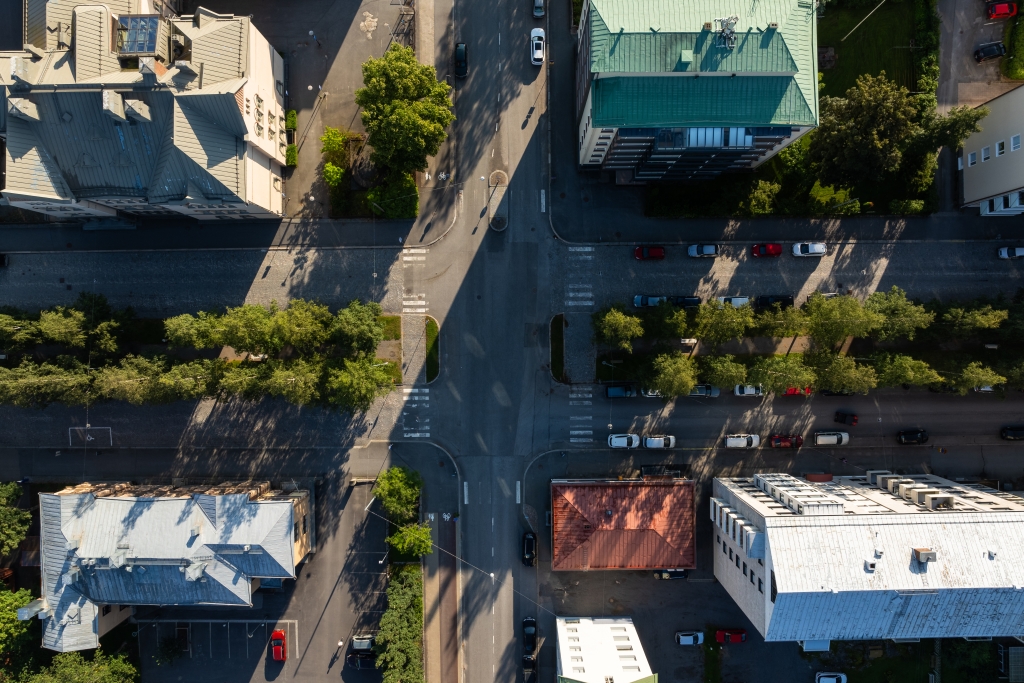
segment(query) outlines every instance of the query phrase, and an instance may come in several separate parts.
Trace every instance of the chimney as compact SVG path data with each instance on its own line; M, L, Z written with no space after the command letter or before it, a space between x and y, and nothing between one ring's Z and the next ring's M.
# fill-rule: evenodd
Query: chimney
M914 548L913 550L915 558L919 563L936 562L937 560L937 553L935 550L928 548Z
M124 102L125 114L131 118L141 122L152 122L152 117L149 106L141 100L126 100Z
M102 90L102 108L105 114L118 121L127 122L123 98L119 93L111 90Z
M22 57L18 56L10 57L10 75L12 81L16 80L27 81L28 76L27 61Z

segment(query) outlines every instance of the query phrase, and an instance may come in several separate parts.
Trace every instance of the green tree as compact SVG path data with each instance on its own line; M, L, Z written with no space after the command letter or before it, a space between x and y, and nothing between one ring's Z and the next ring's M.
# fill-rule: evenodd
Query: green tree
M329 404L338 408L364 411L369 410L374 400L390 392L392 385L390 374L383 365L374 363L372 358L364 357L356 360L344 359L342 368L332 368L328 370L325 386L325 398Z
M653 361L649 387L658 391L665 399L669 398L688 395L697 383L697 368L693 359L679 352L660 354Z
M747 202L747 211L753 216L762 216L774 214L776 197L781 189L780 183L758 180L751 190Z
M379 318L382 312L380 305L375 302L361 303L357 300L353 300L346 308L338 311L335 317L332 334L341 348L359 354L373 355L377 347L384 338L385 328L384 324Z
M17 368L0 368L0 402L21 407L44 407L57 401L66 405L83 405L92 397L92 379L86 367L76 360L65 356L59 356L54 361L37 364L25 358Z
M731 305L716 301L709 301L701 304L697 311L694 326L694 336L700 339L712 347L716 347L731 339L739 339L743 337L747 330L754 326L754 313L749 304L737 308Z
M717 386L726 388L745 383L747 374L747 369L745 365L735 362L733 355L723 355L721 356L701 356L698 361L700 378L705 382Z
M808 332L816 344L823 349L833 349L848 337L864 337L883 323L883 316L862 306L860 301L850 296L825 297L819 292L814 292L804 306Z
M384 178L381 183L367 191L366 196L367 203L375 214L388 219L406 219L415 218L418 214L419 208L418 189L412 174L402 171L394 171Z
M23 493L21 486L15 482L0 483L0 555L10 555L24 539L31 523L31 513L27 510L21 510L16 506Z
M686 311L675 306L664 300L657 306L643 309L641 326L645 334L654 339L677 339L685 336L687 328L687 316Z
M220 324L220 316L205 312L201 312L196 316L185 314L175 316L164 320L165 334L170 347L202 349L214 347L220 345L215 330Z
M943 323L948 326L953 336L960 338L972 337L982 330L997 330L1009 316L1009 310L995 309L989 304L975 308L951 307L942 316Z
M134 405L140 405L144 403L171 400L177 397L163 391L159 381L167 366L166 359L162 357L148 358L129 354L116 365L105 366L97 369L95 379L95 387L100 397L111 400L122 400Z
M877 386L876 370L871 366L858 364L853 358L825 350L821 350L807 357L806 360L814 369L816 387L821 390L840 391L847 391L864 394Z
M924 386L941 383L943 378L925 362L900 354L877 354L874 358L879 387L892 387L905 385Z
M953 378L951 382L952 386L956 388L961 395L965 395L973 388L977 387L996 386L1006 382L1006 377L1000 375L980 362L972 362Z
M906 149L920 130L918 123L918 107L908 90L887 79L884 71L877 77L865 74L858 78L855 86L847 90L845 98L820 97L820 122L809 147L809 160L816 165L821 185L854 186L864 181L899 169Z
M815 374L812 368L806 365L802 357L796 354L792 355L759 357L753 364L748 372L748 383L761 385L765 391L780 393L791 387L801 388L815 385Z
M43 340L71 347L84 347L86 342L85 321L85 316L82 312L72 309L58 306L50 310L41 312L38 324L38 330Z
M450 85L437 80L435 67L419 64L412 48L393 43L381 58L367 60L362 66L364 87L355 91L355 101L362 109L361 118L368 134L368 141L373 149L372 158L375 164L397 171L406 172L426 169L428 156L436 155L441 144L446 138L445 128L455 120L449 95Z
M324 181L329 187L333 188L337 186L341 183L343 177L344 171L342 168L330 162L326 162L322 170L322 176Z
M373 494L380 502L392 521L398 524L404 524L416 520L420 498L424 483L422 476L416 471L404 466L392 466L379 475L373 489Z
M334 317L327 306L316 302L293 298L287 309L277 312L275 322L278 329L276 334L285 345L292 346L299 354L310 355L322 348L330 338L334 322Z
M169 400L182 399L186 400L215 395L218 391L220 380L226 368L226 363L219 359L200 359L194 361L173 365L165 372L156 378L159 394L168 397Z
M597 312L592 315L592 322L596 341L631 353L632 349L632 340L643 336L644 332L642 322L638 317L628 314L615 306L604 311Z
M806 324L806 317L801 309L794 307L783 307L778 302L771 308L760 311L756 316L754 327L757 335L771 337L788 337L803 334Z
M219 389L222 394L238 396L250 400L255 400L262 397L266 394L265 384L274 366L270 363L245 363L233 362L226 365L219 382Z
M320 139L322 145L321 152L324 160L327 164L338 168L339 172L348 165L348 148L347 143L351 133L338 128L326 127Z
M422 572L419 565L398 565L392 567L387 588L387 608L381 618L375 646L378 656L376 662L377 668L381 670L383 683L420 683L424 680L422 643L423 623L423 597Z
M135 667L122 655L108 657L98 648L91 659L87 659L79 652L60 653L55 655L50 666L33 673L24 672L19 679L19 683L136 683L139 677Z
M959 148L970 135L981 131L980 121L989 114L989 109L985 107L974 108L967 105L951 108L945 116L932 115L925 123L925 135L928 147L933 150L944 146L953 151Z
M277 363L265 384L265 390L271 395L280 396L292 403L298 405L307 405L314 402L319 396L319 387L323 373L323 362L319 359L306 360L301 358L285 363Z
M386 539L387 543L401 554L422 556L429 555L433 549L430 525L426 523L420 524L413 523L402 526L393 534Z
M25 607L34 599L31 593L28 589L21 589L17 591L10 591L5 588L0 591L0 662L6 669L15 660L20 659L19 654L29 648L32 640L29 630L32 621L18 621L16 610ZM6 524L0 520L0 534L6 535ZM0 670L0 680L4 680L4 673Z
M277 311L276 303L268 307L256 304L245 304L234 308L228 308L225 315L221 317L214 331L220 342L231 347L238 353L263 354L274 354L280 351L282 344L274 322Z
M19 350L37 343L38 339L38 331L36 322L6 314L0 314L0 349L10 352Z
M91 352L102 355L114 355L118 353L119 349L119 340L118 340L120 325L117 321L109 320L100 323L88 333L88 345Z
M900 339L913 340L918 329L925 329L933 322L935 314L926 310L924 306L908 300L904 291L894 285L888 293L877 291L869 296L864 305L867 310L882 316L882 322L874 331L875 337L881 341Z

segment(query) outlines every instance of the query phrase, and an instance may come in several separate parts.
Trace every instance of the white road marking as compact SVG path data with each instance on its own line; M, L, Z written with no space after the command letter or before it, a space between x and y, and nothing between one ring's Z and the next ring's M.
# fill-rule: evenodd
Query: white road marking
M594 434L592 430L570 430L570 436L585 436Z
M403 261L426 261L426 256L403 256Z
M581 421L592 420L594 416L570 416L569 420L574 421Z
M405 438L429 438L431 433L427 432L407 432L403 434Z
M516 485L516 503L520 505L521 499L521 482L517 480Z
M575 300L571 301L566 301L564 305L571 306L593 306L595 302L591 301L578 301Z
M540 190L540 211L544 214L546 211L545 201L546 199L546 194L545 190Z
M428 253L430 249L424 248L407 248L403 250L406 253Z
M464 482L464 504L468 505L469 501L468 499L469 497L469 489L468 482Z
M571 246L567 249L571 252L594 252L594 246Z
M428 388L404 387L403 390L404 393L429 393L430 389Z
M428 305L428 302L424 300L410 300L408 301L403 301L403 306L424 306Z
M570 393L569 398L592 398L592 392L586 392L584 393Z
M428 308L422 307L418 308L403 308L403 313L424 313L428 312Z
M570 438L570 443L588 443L593 442L593 439L587 438Z
M569 404L571 406L582 406L580 405L587 406L592 405L592 401L580 400L575 401L570 401Z
M566 293L566 296L572 298L574 297L579 298L591 298L593 295L593 293L589 291L585 291L575 292L571 291Z

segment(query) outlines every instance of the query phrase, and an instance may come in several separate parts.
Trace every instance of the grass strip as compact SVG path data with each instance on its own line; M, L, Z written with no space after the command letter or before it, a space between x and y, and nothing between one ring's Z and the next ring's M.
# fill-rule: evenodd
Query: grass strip
M430 316L426 316L426 380L428 383L434 380L438 376L440 364L439 355L439 329L437 321Z
M401 340L401 316L397 315L381 315L378 319L384 326L384 340Z

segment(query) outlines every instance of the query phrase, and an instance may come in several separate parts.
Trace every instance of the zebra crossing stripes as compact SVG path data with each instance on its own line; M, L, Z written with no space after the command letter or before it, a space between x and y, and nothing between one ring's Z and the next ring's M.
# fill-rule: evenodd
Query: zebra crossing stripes
M428 303L425 299L425 292L418 294L412 294L406 295L403 299L403 313L420 313L420 314L429 312Z
M594 258L594 247L590 246L576 247L570 247L568 248L570 260L583 261L592 261Z
M567 284L565 294L565 305L569 307L582 307L594 305L592 285L588 284Z
M423 414L429 407L429 388L421 387L403 387L403 394L404 404L402 410L403 437L408 438L430 438L430 418Z
M588 443L593 442L592 415L569 415L569 429L570 443ZM572 386L569 396L569 406L592 406L593 387L584 385Z

